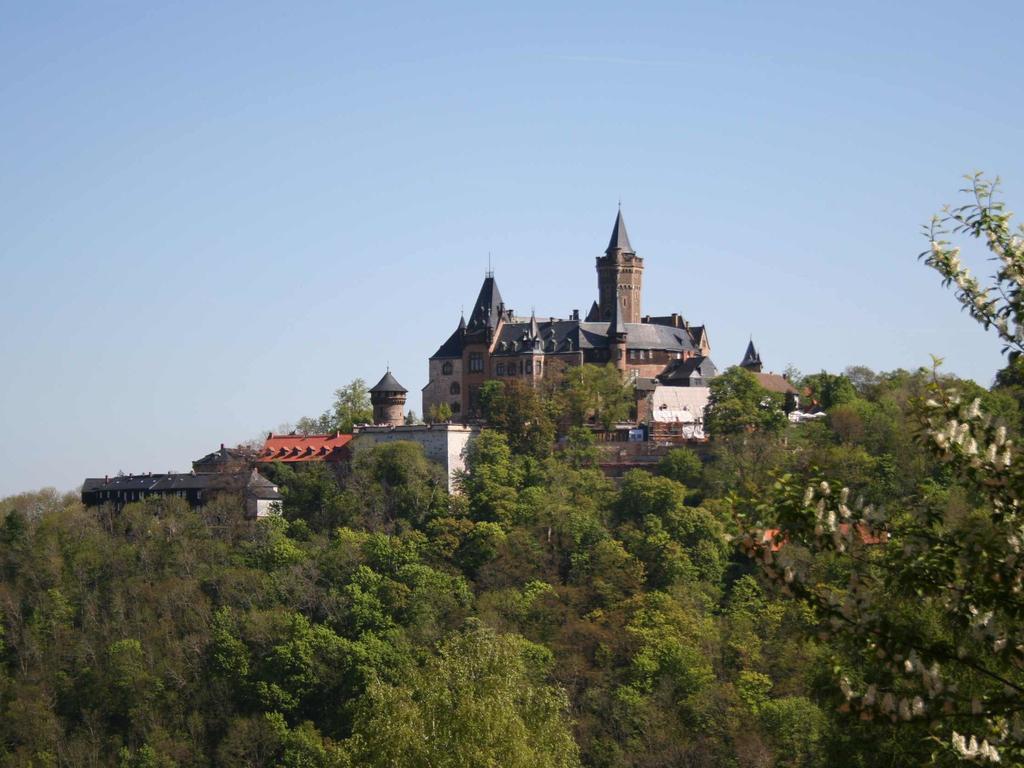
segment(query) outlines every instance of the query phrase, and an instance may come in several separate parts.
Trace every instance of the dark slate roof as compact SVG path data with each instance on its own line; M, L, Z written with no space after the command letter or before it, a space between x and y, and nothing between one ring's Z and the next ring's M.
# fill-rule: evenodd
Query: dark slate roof
M539 350L533 346L533 335L530 322L523 321L504 323L495 344L494 355L510 355L533 351L540 351L548 354L591 349L606 349L609 344L608 338L609 322L584 322L562 319L536 322L540 341ZM642 323L623 323L627 341L627 349L657 349L673 352L696 351L686 329Z
M758 366L762 364L759 354L753 344L752 340L750 340L743 359L739 366L742 367Z
M462 318L458 327L451 335L438 349L434 354L431 359L438 358L461 358L463 349L463 341L465 333L465 320Z
M467 331L472 332L496 328L503 305L502 299L493 275L488 275L483 283L467 324Z
M379 382L368 391L373 392L393 392L404 393L408 391L394 378L389 369Z
M597 322L600 318L600 312L598 303L595 300L586 316L585 320L588 322Z
M253 470L251 474L246 472L205 474L177 473L130 475L123 475L106 478L86 478L82 487L82 493L106 491L131 491L149 493L168 493L176 491L204 490L215 491L244 491L261 499L281 499L282 497L272 482Z
M512 355L530 351L536 351L551 354L580 350L580 321L558 319L538 322L535 317L529 322L510 322L503 325L494 348L494 355Z
M662 349L668 351L688 351L696 349L687 331L683 328L642 323L625 323L628 349Z
M219 466L248 461L253 458L253 452L244 448L227 448L222 444L218 450L210 453L193 462L193 467L204 466Z
M696 378L707 379L715 377L718 373L717 369L709 357L697 356L683 360L672 361L658 377L661 382L670 385L674 383L684 383Z
M620 207L617 215L606 253L612 252L616 250L620 250L626 252L633 252L628 236Z

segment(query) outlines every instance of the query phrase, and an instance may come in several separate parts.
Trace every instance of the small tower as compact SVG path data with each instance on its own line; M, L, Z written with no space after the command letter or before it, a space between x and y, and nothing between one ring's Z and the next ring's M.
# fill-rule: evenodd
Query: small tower
M406 400L407 390L394 378L389 369L378 383L370 389L370 397L373 410L374 425L399 426L404 423L404 407Z
M762 361L751 339L749 343L743 359L739 366L753 373L762 373Z
M639 323L641 318L641 308L643 259L637 256L630 243L620 206L605 255L596 259L596 266L598 275L599 293L598 301L600 321L611 321L613 304L619 304L618 311L622 316L622 321L626 323Z

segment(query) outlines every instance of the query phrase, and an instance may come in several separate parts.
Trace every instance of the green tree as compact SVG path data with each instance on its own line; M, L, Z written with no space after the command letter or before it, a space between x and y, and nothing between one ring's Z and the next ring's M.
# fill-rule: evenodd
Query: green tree
M483 383L480 393L481 410L488 425L505 433L514 452L536 456L545 456L550 453L556 434L555 421L552 417L552 403L544 398L540 389L534 385L516 380L508 382L494 380Z
M709 434L716 437L747 433L753 431L776 432L786 424L780 395L766 391L751 373L737 366L733 366L720 375L711 380L709 400L705 416L705 425Z
M343 433L351 433L354 424L373 423L373 412L368 387L365 381L358 377L351 382L335 391L335 399L331 411L333 418L334 430Z
M700 487L703 471L703 463L698 454L691 449L683 447L670 449L658 464L658 473L663 476L682 484L691 489L695 489Z
M857 398L857 391L848 377L842 374L831 374L824 371L804 377L802 385L811 390L811 397L819 403L821 407L827 410L850 402Z
M1006 428L984 413L981 397L964 398L961 387L936 375L917 407L922 445L941 466L941 474L921 484L912 500L883 511L856 498L847 488L822 480L805 487L784 477L770 496L757 502L751 515L773 526L773 531L753 530L744 541L768 578L813 608L822 621L819 631L846 653L836 681L841 710L855 714L861 722L900 722L920 739L915 762L935 761L1019 764L1024 758L1024 603L1020 590L1024 486L1024 463ZM970 201L937 217L928 231L930 247L921 258L956 289L956 298L979 323L997 333L1005 351L1020 355L1024 342L1024 229L1012 230L995 184L971 176ZM991 285L983 286L960 262L959 249L943 238L951 234L976 238L988 247L998 268Z
M351 433L354 424L373 423L373 413L368 386L362 378L356 378L346 385L335 390L333 406L318 417L302 417L296 423L296 431L301 434Z
M398 765L440 768L569 768L579 765L578 752L570 730L564 693L544 680L551 659L548 652L517 637L497 635L491 631L480 629L450 638L424 666L407 670L400 685L373 684L356 720L350 747L356 765L385 768Z
M453 413L450 405L446 401L441 403L431 405L426 416L427 423L446 423L451 421Z
M561 410L571 425L581 426L591 423L597 423L609 430L612 425L628 418L633 404L633 390L623 379L622 374L611 364L602 366L585 364L577 367L568 367L565 371L560 397L562 401Z

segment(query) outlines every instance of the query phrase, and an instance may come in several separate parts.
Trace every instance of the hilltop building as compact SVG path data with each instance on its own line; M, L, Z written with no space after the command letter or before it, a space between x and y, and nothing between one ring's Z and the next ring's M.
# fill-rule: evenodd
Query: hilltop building
M404 424L404 406L406 401L407 391L395 378L388 369L386 373L376 385L369 390L370 398L373 411L374 425L381 425L398 426Z
M199 474L239 472L245 470L250 469L256 460L256 454L253 450L240 446L233 448L228 448L221 442L219 450L210 453L192 462L193 472Z
M753 374L763 388L771 392L782 394L785 399L785 409L787 413L794 411L799 407L799 392L788 379L786 375L769 372L764 372L760 355L751 339L741 362L739 366Z
M174 473L107 476L103 478L87 478L82 485L81 500L87 506L99 506L109 504L118 509L129 503L142 501L153 496L171 496L181 498L194 508L203 506L217 495L227 493L242 495L245 503L245 516L252 519L266 516L278 512L283 498L276 486L254 469L250 472Z
M268 433L266 441L256 460L260 463L271 463L279 461L288 464L297 464L313 462L326 462L339 465L350 458L349 444L353 435L340 433L328 434L302 435L298 434L278 435Z
M586 363L606 364L610 362L634 380L648 379L664 386L700 386L717 372L710 360L710 344L705 326L689 324L679 313L658 316L642 315L642 283L644 263L632 246L620 208L605 253L596 259L598 297L583 320L576 309L566 318L519 317L504 302L492 272L487 273L467 322L463 316L452 334L428 360L428 383L423 389L424 414L447 402L456 421L471 422L480 418L479 391L486 379L537 381L550 371Z
M439 464L446 471L448 492L457 492L456 481L458 474L466 470L466 450L471 441L479 434L479 427L460 424L443 423L439 424L393 425L363 425L354 427L354 436L352 444L353 458L357 458L359 453L381 444L399 441L408 441L420 444L426 458Z

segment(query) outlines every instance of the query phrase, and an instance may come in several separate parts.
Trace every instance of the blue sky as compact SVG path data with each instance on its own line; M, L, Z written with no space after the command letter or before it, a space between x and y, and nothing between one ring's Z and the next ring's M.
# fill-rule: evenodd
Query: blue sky
M960 3L329 3L39 2L0 5L0 494L49 485L71 490L88 474L186 469L194 457L328 407L333 389L359 376L373 383L389 363L417 410L430 356L474 299L491 253L501 292L515 310L553 316L587 308L597 293L593 259L604 249L620 197L634 248L646 259L644 311L677 312L709 327L714 359L721 369L740 360L750 333L773 370L915 367L940 354L949 370L987 384L1001 363L997 340L977 329L915 255L925 246L919 227L945 202L955 201L962 174L979 168L1003 176L1009 207L1024 208L1021 5L989 2L981 14Z

